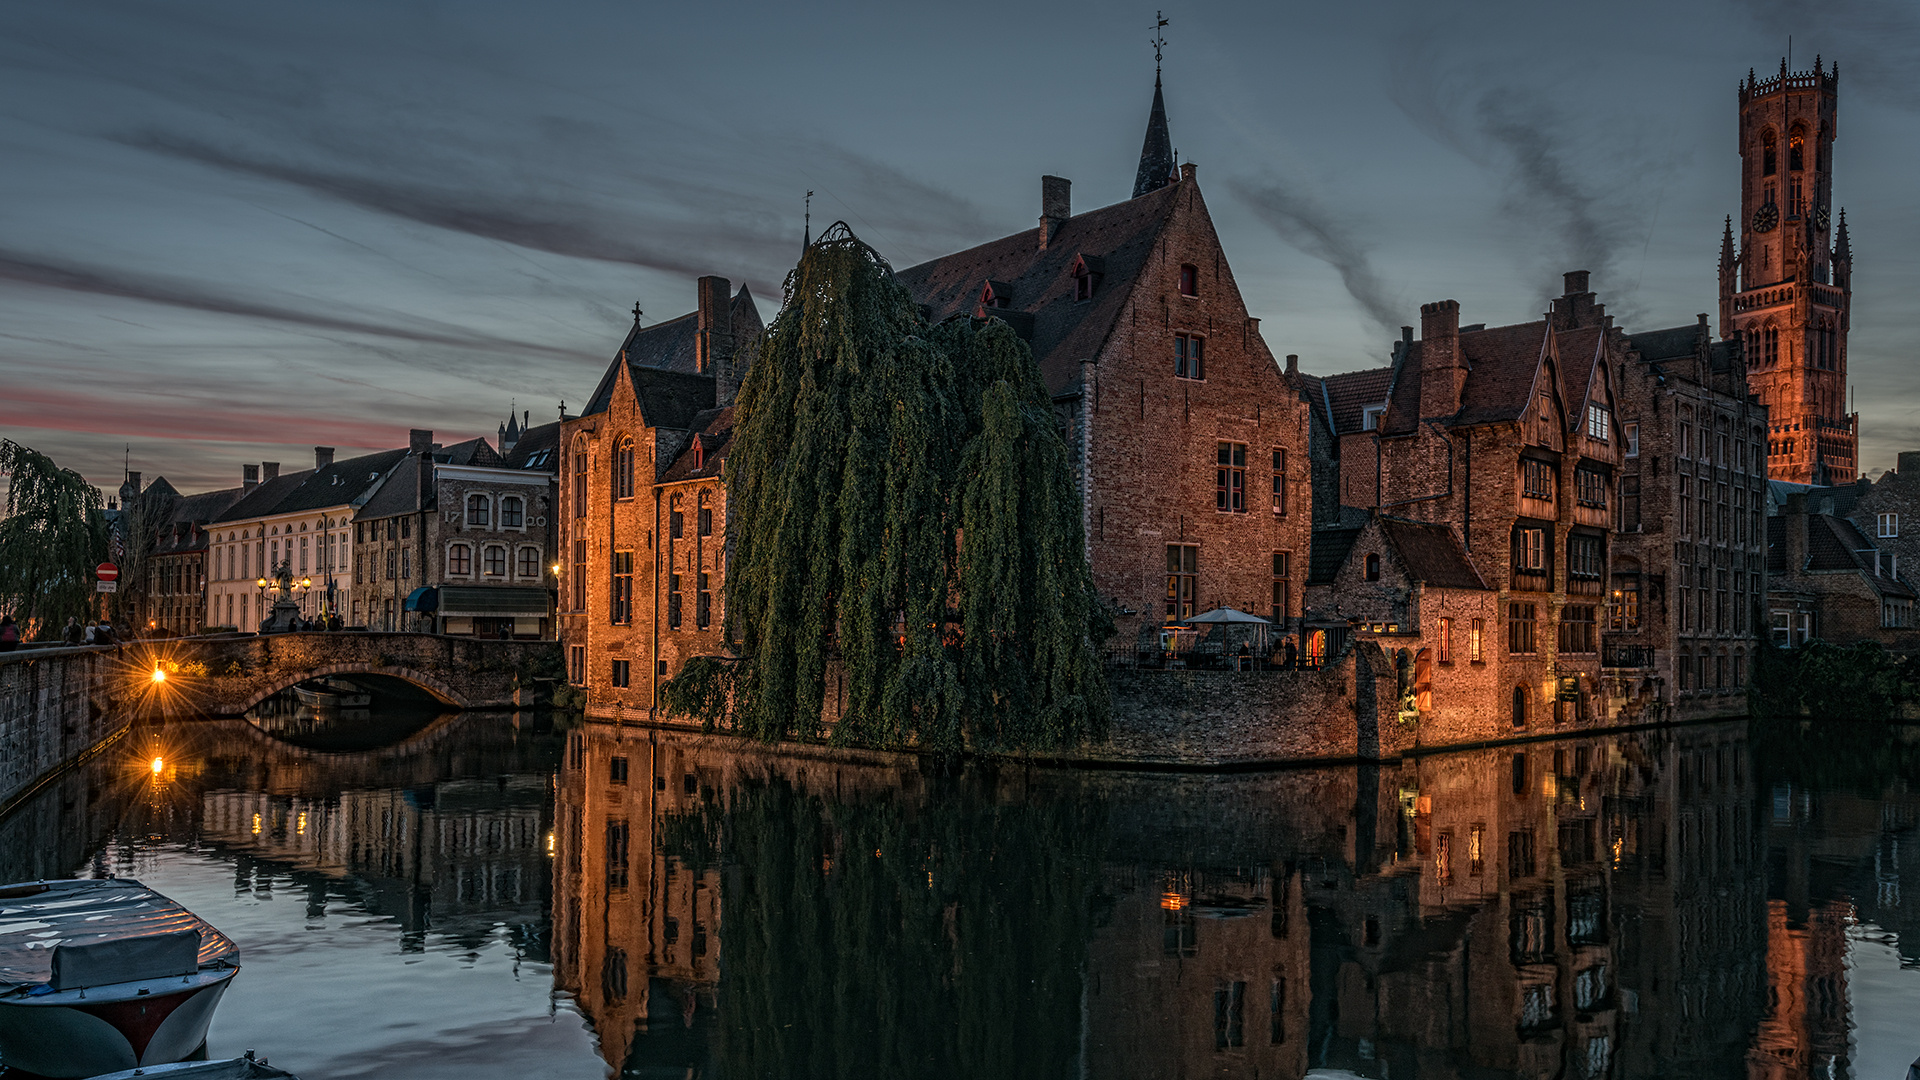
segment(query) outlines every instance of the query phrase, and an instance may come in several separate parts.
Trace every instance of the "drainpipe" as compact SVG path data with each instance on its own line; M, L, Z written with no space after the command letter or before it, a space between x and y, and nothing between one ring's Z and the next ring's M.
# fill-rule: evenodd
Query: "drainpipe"
M650 719L657 720L659 681L660 566L661 554L664 545L661 529L661 492L656 483L653 487L654 500L653 529L650 543L653 569L650 585L652 612L650 632L649 684L651 688L650 697Z

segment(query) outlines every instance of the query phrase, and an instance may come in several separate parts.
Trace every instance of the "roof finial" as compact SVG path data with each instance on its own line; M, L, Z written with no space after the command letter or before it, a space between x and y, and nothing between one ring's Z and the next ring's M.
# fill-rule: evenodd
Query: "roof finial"
M811 242L810 231L810 203L814 190L808 190L805 197L803 223L803 255Z
M1161 11L1156 10L1156 24L1153 30L1154 35L1151 42L1155 49L1156 73L1156 87L1160 84L1162 56L1162 49L1166 42L1161 32L1170 23Z
M640 325L643 312L640 304L637 300L631 313L634 315L634 324L636 328Z

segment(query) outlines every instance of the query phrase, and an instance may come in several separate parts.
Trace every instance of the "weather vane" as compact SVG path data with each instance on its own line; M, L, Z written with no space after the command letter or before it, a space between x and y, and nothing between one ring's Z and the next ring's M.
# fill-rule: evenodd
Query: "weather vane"
M811 244L810 231L810 201L814 194L814 190L808 190L805 194L803 224L803 251Z
M1154 35L1151 42L1155 48L1156 72L1156 81L1161 75L1162 49L1166 42L1161 32L1170 23L1163 13L1156 9L1156 25L1153 30Z

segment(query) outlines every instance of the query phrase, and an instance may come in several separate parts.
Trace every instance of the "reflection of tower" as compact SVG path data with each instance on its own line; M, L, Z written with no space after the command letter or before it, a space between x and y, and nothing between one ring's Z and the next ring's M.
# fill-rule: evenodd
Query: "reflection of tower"
M1795 927L1789 920L1786 900L1768 902L1767 1006L1748 1056L1749 1080L1800 1080L1804 1078L1850 1075L1847 1064L1848 1049L1847 952L1846 928L1851 916L1850 904L1832 900L1810 911L1805 926Z
M1723 238L1720 271L1720 331L1743 342L1750 386L1770 411L1769 472L1771 478L1806 483L1842 483L1857 473L1857 418L1846 410L1846 347L1851 289L1851 256L1844 219L1840 222L1837 245L1831 247L1831 146L1836 134L1837 68L1824 72L1818 59L1812 72L1788 72L1784 60L1778 76L1744 81L1739 90L1742 197L1737 258L1731 222Z

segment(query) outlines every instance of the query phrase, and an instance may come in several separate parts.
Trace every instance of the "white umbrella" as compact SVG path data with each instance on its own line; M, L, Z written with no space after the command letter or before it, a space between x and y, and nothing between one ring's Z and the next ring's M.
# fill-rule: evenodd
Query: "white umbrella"
M1195 616L1184 621L1190 623L1257 624L1263 626L1270 625L1268 620L1235 609L1222 607L1214 609Z

